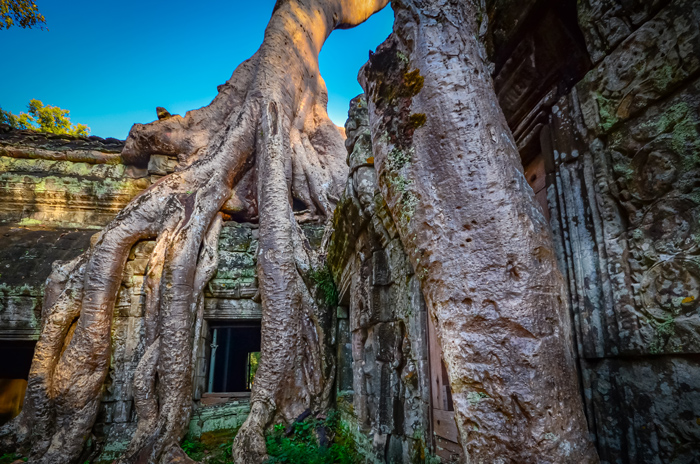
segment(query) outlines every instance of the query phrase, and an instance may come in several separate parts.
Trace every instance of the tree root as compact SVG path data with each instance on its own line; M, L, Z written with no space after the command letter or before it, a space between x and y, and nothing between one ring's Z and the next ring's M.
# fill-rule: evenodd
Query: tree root
M238 462L262 462L265 456L264 430L274 421L291 421L306 409L325 409L330 401L333 382L333 358L329 350L329 331L324 328L330 319L315 302L307 275L316 262L294 217L294 199L302 203L311 217L328 218L344 185L347 169L342 137L326 114L327 92L318 70L318 52L332 29L357 25L386 4L385 0L358 3L350 0L294 0L278 2L259 52L238 67L210 106L132 129L121 156L129 163L145 166L151 153L177 155L179 162L176 172L159 180L133 200L96 238L88 251L71 262L57 266L48 281L41 330L30 373L24 410L16 419L0 429L0 450L29 450L32 463L69 463L79 457L95 421L110 360L113 308L130 248L139 240L157 239L148 264L145 282L145 352L138 364L133 379L134 404L138 419L137 429L121 462L189 462L178 445L186 431L192 408L192 376L194 335L202 330L203 289L218 265L217 244L222 222L219 210L237 214L239 218L260 221L258 273L263 311L261 360L251 398L251 413L236 438L233 452Z

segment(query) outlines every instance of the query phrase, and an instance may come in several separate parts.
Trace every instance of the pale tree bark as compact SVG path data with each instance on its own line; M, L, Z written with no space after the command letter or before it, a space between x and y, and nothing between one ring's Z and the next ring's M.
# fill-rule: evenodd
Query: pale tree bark
M467 463L593 463L599 461L589 438L577 384L564 282L557 268L549 227L524 177L519 155L495 94L491 77L480 50L479 34L486 16L478 1L436 0L394 0L395 19L394 34L379 48L359 75L368 96L374 156L381 188L421 284L430 313L435 322L452 389L457 424Z
M265 459L264 430L276 420L289 422L306 409L323 410L329 403L333 380L333 363L324 322L329 316L315 303L306 274L315 263L296 224L300 220L324 220L332 210L347 175L342 137L326 115L326 90L318 69L318 52L333 28L356 26L385 5L386 0L279 0L259 51L237 69L210 106L132 129L122 156L131 162L143 165L152 153L177 155L179 168L136 198L98 235L89 250L74 261L57 266L47 285L41 333L31 370L24 411L0 431L0 448L29 448L31 462L60 463L76 460L94 423L110 358L110 334L114 303L129 250L140 239L156 239L146 278L146 349L134 376L134 398L139 424L123 462L163 462L187 460L178 446L191 414L193 329L201 317L201 290L216 267L216 244L221 225L219 211L260 221L258 271L263 308L262 357L251 399L251 413L237 436L233 449L237 462L256 463ZM397 35L372 58L366 73L380 183L418 275L437 326L453 388L462 443L472 462L594 462L575 382L562 280L557 271L547 227L521 173L522 167L479 54L475 25L479 13L472 2L397 2ZM295 217L291 199L303 201L309 211Z
M144 164L153 153L178 156L179 168L138 196L98 235L88 251L72 262L57 266L48 281L40 339L36 345L23 412L0 430L0 449L28 449L31 463L64 463L76 460L95 422L111 354L110 335L115 300L129 250L139 239L157 240L146 274L146 349L134 375L134 404L138 417L137 430L121 462L153 462L188 461L179 446L191 415L192 389L193 327L197 326L202 289L216 267L216 245L221 225L219 210L246 219L261 218L258 269L263 310L261 361L251 399L251 414L237 436L233 451L237 462L256 463L265 459L264 429L276 420L289 422L306 409L324 410L330 401L334 368L324 323L328 314L315 303L306 274L315 264L315 256L307 249L297 221L327 219L343 187L347 170L342 136L326 114L327 93L318 68L318 53L333 29L355 26L386 5L386 0L280 0L276 5L261 47L253 57L240 65L212 103L205 108L132 128L122 155L129 163ZM295 217L292 209L293 197L304 203L308 211Z

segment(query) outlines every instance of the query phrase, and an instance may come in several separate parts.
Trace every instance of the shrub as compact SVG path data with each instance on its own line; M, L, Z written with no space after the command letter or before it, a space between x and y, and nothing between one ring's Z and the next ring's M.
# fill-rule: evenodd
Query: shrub
M330 307L335 307L338 303L338 292L334 282L332 274L327 264L322 267L310 272L309 276L316 286L324 302Z
M358 464L364 462L359 453L348 427L340 418L340 414L336 411L332 411L324 418L317 418L311 417L292 425L290 433L286 433L286 428L282 425L276 425L273 430L266 438L267 450L269 457L267 464L299 463L314 464ZM326 433L327 443L323 446L319 442L319 435Z
M71 124L68 110L65 110L55 106L45 105L40 100L32 99L28 106L28 113L22 113L15 115L10 112L0 109L0 123L9 124L12 128L34 130L40 132L63 135L83 136L87 136L90 130L89 127L83 124Z

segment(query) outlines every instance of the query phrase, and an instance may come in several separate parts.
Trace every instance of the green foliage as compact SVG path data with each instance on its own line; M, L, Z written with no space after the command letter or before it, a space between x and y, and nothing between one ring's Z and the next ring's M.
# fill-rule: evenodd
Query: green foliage
M198 456L201 454L203 455L206 448L204 444L198 441L194 441L189 439L185 439L181 446L184 452L191 458L197 460L202 458Z
M254 379L258 369L260 360L261 354L260 352L250 352L249 355L248 361L250 365L249 375L248 380L248 385L252 386L254 382Z
M187 438L182 442L181 446L184 452L192 459L198 462L205 462L208 464L234 464L231 451L233 439L238 430L227 430L204 433L199 440Z
M325 419L310 417L303 421L293 424L291 434L287 436L284 425L276 425L273 430L266 438L267 451L269 458L266 464L298 463L313 464L358 464L364 461L358 452L357 446L346 424L341 420L340 415L337 411L331 411ZM327 446L320 446L317 433L321 428L325 428L329 442Z
M27 129L47 133L63 135L82 136L87 136L90 130L88 126L81 124L72 125L69 116L69 111L54 106L44 105L40 100L32 99L28 106L28 113L22 113L15 115L10 112L0 109L0 123L8 124L12 127L18 129Z
M19 459L26 462L27 458L15 453L5 453L7 454L0 455L0 464L10 464L15 461Z
M310 272L309 276L316 286L326 304L331 307L337 306L338 302L338 292L334 282L332 274L327 263L322 267Z
M9 28L14 25L24 28L38 26L42 29L45 24L45 17L39 13L36 4L30 0L0 0L0 30Z

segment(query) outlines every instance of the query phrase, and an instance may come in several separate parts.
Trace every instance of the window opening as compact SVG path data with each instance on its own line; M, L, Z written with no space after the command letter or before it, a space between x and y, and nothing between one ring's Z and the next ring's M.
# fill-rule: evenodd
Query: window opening
M249 392L252 387L259 362L261 337L260 322L247 322L249 323L225 324L210 323L211 329L211 350L207 393Z
M34 351L35 342L31 341L0 341L0 383L0 425L2 425L18 415L23 406L29 372Z

